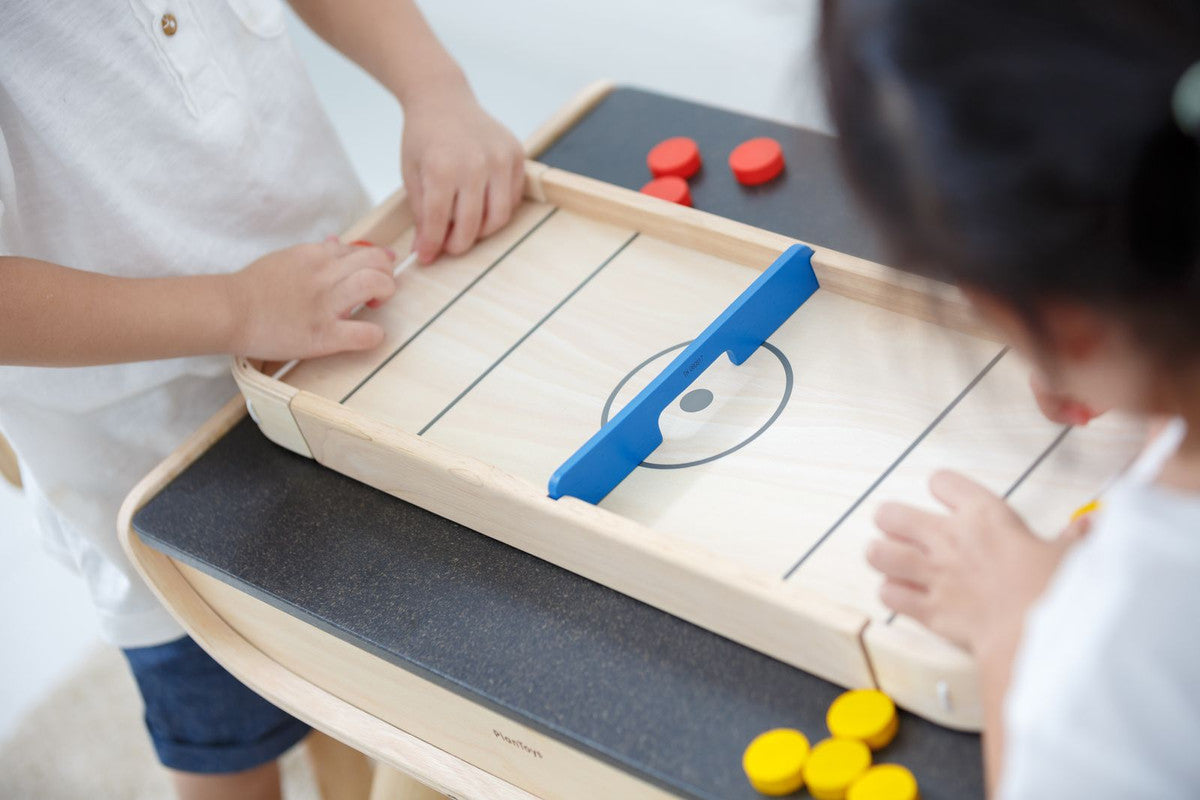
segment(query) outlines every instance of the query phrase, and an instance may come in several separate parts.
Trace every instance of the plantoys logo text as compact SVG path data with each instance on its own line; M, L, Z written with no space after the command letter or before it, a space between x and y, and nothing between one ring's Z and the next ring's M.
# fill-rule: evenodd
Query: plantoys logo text
M522 741L508 737L497 730L493 729L494 736L504 741L505 743L515 747L539 759L544 758L541 752L527 745Z

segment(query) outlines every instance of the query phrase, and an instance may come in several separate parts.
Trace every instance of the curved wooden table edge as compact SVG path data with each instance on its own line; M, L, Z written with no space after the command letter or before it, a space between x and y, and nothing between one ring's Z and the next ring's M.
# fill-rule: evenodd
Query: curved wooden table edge
M147 546L133 529L132 520L137 511L246 415L243 400L238 395L134 488L122 506L118 523L120 541L130 559L156 595L195 640L226 669L271 702L324 733L443 792L460 797L496 798L500 800L532 800L532 795L356 707L295 674L252 645L200 596L172 558Z

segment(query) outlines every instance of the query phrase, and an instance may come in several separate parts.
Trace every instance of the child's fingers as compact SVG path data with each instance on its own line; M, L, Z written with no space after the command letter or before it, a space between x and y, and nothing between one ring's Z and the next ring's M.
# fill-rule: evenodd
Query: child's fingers
M937 534L945 517L897 502L885 502L880 505L875 514L874 521L878 528L888 537L909 543L926 551Z
M414 177L410 178L410 172L404 171L404 183L410 208L413 216L414 225L419 231L422 227L422 222L424 206L424 195L422 183L419 179ZM412 243L412 251L416 250L418 241L415 236ZM417 175L414 170L411 175Z
M515 209L520 206L524 194L525 178L525 165L524 154L519 152L516 155L511 171L511 181L510 185L511 197L511 207Z
M455 200L455 187L450 177L427 170L422 178L424 186L422 208L417 235L417 250L421 263L429 264L440 254L446 239Z
M899 581L922 588L929 584L930 574L928 559L922 551L912 544L895 540L882 539L871 542L867 549L866 558L869 564L884 575L890 580Z
M357 272L364 270L369 270L391 276L395 264L394 253L385 248L377 247L354 247L351 252L334 261L330 266L329 280L335 285Z
M486 174L481 173L472 175L465 185L460 186L456 196L452 228L446 242L446 251L453 255L460 255L469 250L478 237L482 223L486 190Z
M510 218L513 210L512 193L508 174L498 175L488 182L485 215L480 233L481 237L489 236L504 226Z
M330 330L326 342L326 351L330 353L371 349L379 345L384 340L384 330L380 325L359 320L337 320Z
M349 245L344 243L336 236L330 236L326 237L322 243L320 243L321 253L325 258L332 259L339 258L351 252L354 248Z
M940 470L931 477L929 486L933 496L953 511L969 505L992 502L1002 502L999 497L980 484L958 473L947 470Z
M1073 544L1084 538L1091 529L1092 523L1090 514L1085 515L1072 521L1067 526L1059 535L1058 540L1065 544Z
M484 235L489 235L504 226L511 218L514 212L520 205L524 191L524 153L517 147L508 156L499 158L498 165L489 181L488 208L485 220Z
M330 292L330 302L336 315L344 316L358 306L373 300L383 302L390 298L396 291L396 281L389 272L385 273L374 269L360 269L338 282Z
M895 612L915 619L920 622L925 623L928 613L928 596L925 591L915 586L900 581L886 580L882 586L879 593L880 599L885 606Z
M280 252L286 254L286 260L282 262L285 268L289 270L313 268L318 268L325 263L348 253L352 249L347 245L343 245L336 236L331 236L320 242L308 242L291 246Z

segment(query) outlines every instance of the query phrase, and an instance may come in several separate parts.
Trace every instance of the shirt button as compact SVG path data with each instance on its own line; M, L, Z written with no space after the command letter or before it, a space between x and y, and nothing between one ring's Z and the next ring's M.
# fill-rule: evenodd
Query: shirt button
M162 31L166 36L171 37L177 32L178 24L176 17L171 13L164 13L160 21Z

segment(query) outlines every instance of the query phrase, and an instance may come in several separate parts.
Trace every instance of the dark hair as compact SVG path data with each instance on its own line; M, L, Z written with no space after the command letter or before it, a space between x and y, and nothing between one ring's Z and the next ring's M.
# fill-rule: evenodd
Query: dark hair
M821 44L830 104L847 173L870 214L881 227L896 267L992 293L1015 306L1037 329L1041 300L1073 298L1122 317L1154 352L1171 356L1200 353L1200 148L1194 131L1184 133L1172 114L1172 95L1178 79L1200 56L1200 2L1180 0L824 0Z

